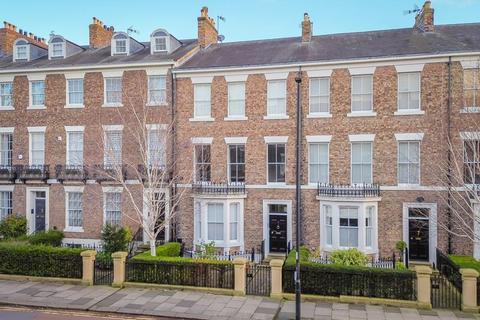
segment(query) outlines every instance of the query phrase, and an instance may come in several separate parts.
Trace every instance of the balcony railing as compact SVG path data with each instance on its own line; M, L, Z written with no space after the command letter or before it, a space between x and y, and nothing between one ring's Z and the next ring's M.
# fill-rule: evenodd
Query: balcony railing
M69 181L86 181L87 177L87 172L85 166L81 165L56 165L55 169L56 173L56 177L60 182Z
M17 175L18 179L25 181L26 180L47 180L49 177L49 165L25 165L21 166L17 166Z
M16 167L12 166L1 165L0 168L0 181L14 181L16 178Z
M360 198L373 197L380 197L380 189L379 185L375 184L349 185L320 184L318 184L318 195L328 197L356 197Z
M197 194L220 195L241 195L246 193L245 184L243 183L223 183L201 182L197 182L192 185L193 193Z
M146 166L141 164L137 166L138 174L140 175L143 182L147 181L149 178L149 176L152 181L158 182L167 181L171 179L171 173L170 173L166 171L166 167L163 165L156 166L154 165Z
M91 168L92 170L91 175L93 179L97 180L98 182L111 181L117 181L120 179L127 180L127 173L126 166L122 165L121 168L119 166L107 165L95 165Z

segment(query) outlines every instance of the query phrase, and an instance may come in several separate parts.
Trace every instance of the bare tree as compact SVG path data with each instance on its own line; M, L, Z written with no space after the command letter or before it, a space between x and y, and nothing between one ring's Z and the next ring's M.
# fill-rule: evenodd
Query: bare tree
M151 102L162 104L166 103L166 91L147 91L144 84L139 81L132 92L127 89L123 96L123 106L117 109L117 125L105 126L99 146L100 150L104 149L104 165L95 167L95 174L101 179L107 180L117 186L121 187L129 202L129 210L123 210L122 215L135 224L141 226L150 245L150 252L152 256L156 256L156 240L159 234L166 231L174 220L178 204L183 197L185 189L177 189L176 185L179 180L175 173L176 159L170 156L173 151L173 142L174 119L169 110L167 117L158 117L159 108L148 106ZM139 196L138 184L140 183L143 195ZM122 146L130 146L128 150L122 150Z

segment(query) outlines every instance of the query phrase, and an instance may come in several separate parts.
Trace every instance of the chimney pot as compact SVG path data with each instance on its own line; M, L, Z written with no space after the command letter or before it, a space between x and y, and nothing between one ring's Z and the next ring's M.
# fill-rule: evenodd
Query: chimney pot
M302 43L308 43L311 41L312 35L312 24L309 17L308 13L304 13L304 19L301 25L302 25Z
M215 26L214 20L208 16L208 7L202 7L200 17L197 18L198 24L198 44L201 49L205 48L210 45L218 42L218 32Z

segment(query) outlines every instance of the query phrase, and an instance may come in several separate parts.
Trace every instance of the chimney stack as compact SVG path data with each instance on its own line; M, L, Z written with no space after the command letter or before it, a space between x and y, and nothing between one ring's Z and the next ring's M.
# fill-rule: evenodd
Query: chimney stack
M114 27L112 26L108 27L100 20L93 16L92 24L89 25L89 42L90 48L100 48L105 47L110 45L111 41L114 31Z
M9 55L13 54L13 45L15 41L19 38L23 38L32 43L47 50L48 47L44 41L42 41L40 37L36 36L32 33L29 33L23 29L19 29L17 30L17 26L9 22L5 21L3 23L3 28L0 28L0 52L4 54Z
M302 43L308 43L311 41L312 35L312 23L310 20L308 13L304 13L304 19L302 22Z
M431 6L431 2L430 0L426 0L422 8L418 14L416 15L415 20L414 31L417 32L434 32L434 10Z
M207 47L211 44L218 43L218 32L216 29L214 20L208 16L208 7L202 7L200 17L198 17L198 43L200 48L203 49Z

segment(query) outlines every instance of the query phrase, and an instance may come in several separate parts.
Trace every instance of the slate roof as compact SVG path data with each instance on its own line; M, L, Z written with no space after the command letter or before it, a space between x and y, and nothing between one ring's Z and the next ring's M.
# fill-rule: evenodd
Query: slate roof
M0 71L8 70L35 69L71 67L92 66L106 66L120 64L128 64L151 63L167 61L173 60L174 61L180 58L195 47L198 42L194 39L180 40L182 45L174 51L168 54L150 54L150 42L145 42L141 43L144 48L128 56L111 56L111 50L110 46L97 49L92 49L87 46L84 51L63 59L59 59L49 60L47 55L32 61L20 62L13 62L11 55L0 57Z
M452 53L480 51L480 23L444 25L435 26L435 32L427 33L415 33L411 28L375 31L314 36L309 44L302 44L300 37L214 44L198 53L180 67L178 69L195 69L258 66L281 64L291 64L301 62L320 62L340 60L351 60L386 57Z

